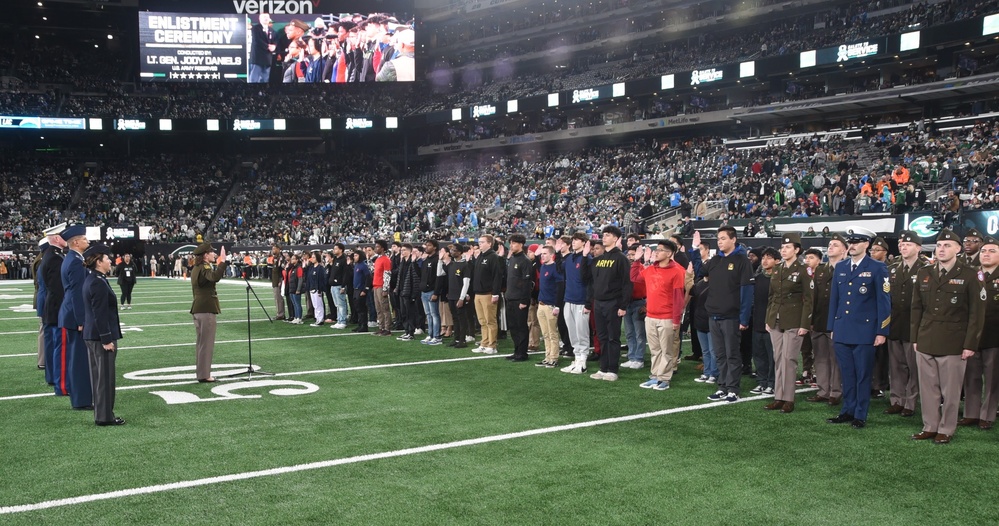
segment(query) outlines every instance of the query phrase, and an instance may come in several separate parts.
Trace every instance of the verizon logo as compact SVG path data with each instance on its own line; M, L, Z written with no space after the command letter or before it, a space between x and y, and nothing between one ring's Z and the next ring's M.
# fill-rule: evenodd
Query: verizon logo
M272 14L313 14L314 8L318 6L321 0L232 0L237 13L244 14L259 14L263 13Z

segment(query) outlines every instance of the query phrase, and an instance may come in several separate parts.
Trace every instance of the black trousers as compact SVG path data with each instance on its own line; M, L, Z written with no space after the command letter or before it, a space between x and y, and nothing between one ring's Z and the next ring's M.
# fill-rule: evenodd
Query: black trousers
M131 298L133 289L135 284L133 282L123 281L120 285L122 295L121 296L121 305L131 304Z
M416 302L413 298L408 298L399 296L399 314L398 319L402 322L404 333L413 336L417 327L416 323L419 313Z
M617 313L618 309L616 301L598 301L594 301L594 320L597 337L599 341L601 350L599 363L601 372L617 374L619 372L622 318Z
M336 306L333 300L331 289L328 285L324 287L324 295L326 303L325 313L326 319L332 320L335 323L338 318L336 310Z
M357 329L364 332L368 331L368 318L367 295L363 296L359 294L363 291L355 291L353 299L354 305L352 317L356 317L357 325Z
M463 304L463 307L457 308L457 301L449 299L448 303L454 322L454 341L465 345L467 336L473 334L474 329L471 323L471 319L469 315L470 311L474 309L467 303Z
M521 300L506 300L506 314L508 330L514 344L514 356L527 358L528 354L529 332L528 322L529 305L529 300L525 300L528 304L523 308L521 308Z

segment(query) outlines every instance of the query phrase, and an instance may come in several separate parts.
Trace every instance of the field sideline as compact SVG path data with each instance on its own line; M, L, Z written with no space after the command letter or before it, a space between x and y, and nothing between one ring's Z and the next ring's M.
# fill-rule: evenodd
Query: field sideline
M999 465L999 435L976 429L961 429L948 447L908 440L920 427L920 419L882 416L887 400L875 400L866 430L823 423L836 409L805 402L801 393L797 410L787 415L762 410L766 397L745 398L738 404L708 403L711 387L695 383L693 362L683 362L670 390L661 392L637 388L649 371L624 370L618 382L605 382L504 360L512 345L504 339L496 357L320 327L268 322L252 297L253 365L276 375L208 384L194 382L194 332L189 313L191 282L161 278L140 280L134 292L134 309L120 313L126 333L119 350L116 412L129 423L117 428L95 427L92 412L71 411L68 399L53 396L34 360L38 320L32 315L30 282L0 282L0 411L7 425L0 442L5 464L0 499L2 524L302 524L306 523L379 524L398 520L408 524L907 524L916 523L999 524L992 488ZM215 373L236 372L246 367L246 298L242 281L219 284L221 305L215 359ZM262 283L257 292L273 316L270 287ZM754 384L744 378L743 394Z

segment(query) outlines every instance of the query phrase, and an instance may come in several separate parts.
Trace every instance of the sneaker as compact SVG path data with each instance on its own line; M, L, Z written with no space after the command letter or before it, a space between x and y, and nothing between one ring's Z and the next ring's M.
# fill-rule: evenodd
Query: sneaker
M763 390L762 394L767 395L774 395L774 388L770 387L768 387Z
M714 376L709 376L705 383L710 384L716 384L717 382L717 378Z
M642 388L650 389L655 387L659 382L658 380L654 379L650 379L645 382L641 383L640 386Z
M723 391L719 390L706 398L712 401L720 401L725 400L727 394Z
M415 336L416 335L420 335L424 334L422 330L418 328L414 331Z
M659 381L656 385L652 387L654 390L661 391L667 390L671 387L668 381Z
M437 346L442 345L442 340L440 339L432 339L426 344L432 346Z
M324 324L325 323L321 322L322 321L310 324L311 326L316 327L323 326Z
M471 352L476 353L482 353L484 350L484 348L480 346L477 346L471 350Z
M598 380L602 380L607 373L601 372L603 371L599 371L590 375L590 378Z
M481 352L484 354L494 355L498 352L496 348L491 348L485 347Z
M566 373L579 375L586 372L586 367L581 365L574 363L570 365L561 369L561 371Z
M726 397L724 399L726 402L731 403L738 402L740 398L737 394L733 393L728 393Z
M707 382L709 376L701 374L698 378L693 379L695 380L694 381L699 383L703 383Z
M397 337L397 340L402 341L410 341L414 339L413 335L406 334L401 335L403 336Z
M644 362L640 361L629 360L620 366L626 368L636 370L644 368Z
M290 323L298 325L304 324L300 318L296 318Z
M473 343L475 342L475 338L472 336L466 336L465 341L467 343Z
M344 329L348 326L347 325L342 323L338 323L334 325L331 327L334 329Z
M428 336L421 340L420 341L421 344L429 344L433 339L432 337Z
M551 367L550 363L546 360L544 360L535 364L536 367Z
M628 360L620 364L620 367L625 368L632 368L632 364L635 363L631 360Z
M601 379L605 381L617 381L619 377L618 375L619 374L607 372L609 373L604 373L602 378Z
M378 325L377 321L369 321L368 323L368 327L378 327Z
M764 388L761 386L757 386L755 387L749 391L751 394L758 395L763 393Z

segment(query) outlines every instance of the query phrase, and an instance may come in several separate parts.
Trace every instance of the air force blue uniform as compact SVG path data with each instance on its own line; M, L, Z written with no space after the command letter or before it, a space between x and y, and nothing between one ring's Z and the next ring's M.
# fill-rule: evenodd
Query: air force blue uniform
M85 268L83 256L74 250L70 250L62 263L61 276L65 294L60 308L58 322L60 327L64 329L67 363L66 370L70 400L73 408L88 408L93 405L88 353L81 332L77 328L84 326L84 308L83 285L88 272Z
M827 329L833 333L833 341L837 360L842 373L843 395L841 415L851 415L857 420L866 421L869 406L875 351L874 340L877 335L888 337L891 314L889 273L886 265L865 256L855 270L851 270L852 258L836 264L831 291L829 317Z

